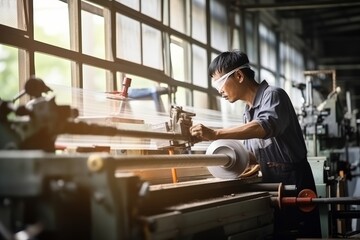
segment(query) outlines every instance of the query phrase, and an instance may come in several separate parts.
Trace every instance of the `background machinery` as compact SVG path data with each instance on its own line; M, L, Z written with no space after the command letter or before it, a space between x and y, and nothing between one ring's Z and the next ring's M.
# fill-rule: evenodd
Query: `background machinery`
M360 196L356 189L359 187L359 163L360 158L359 139L359 121L357 118L357 110L351 108L351 97L349 92L345 92L345 97L336 83L336 70L316 70L314 71L305 71L306 85L297 86L302 92L304 98L304 102L299 115L299 119L308 149L308 158L313 168L318 174L314 174L318 193L325 197L353 197ZM357 219L360 218L357 205L338 206L338 205L331 204L327 206L322 206L323 224L323 228L332 236L342 237L357 234L360 226ZM316 100L314 97L315 93L321 93L316 96L325 96ZM324 169L324 174L319 174L321 169Z

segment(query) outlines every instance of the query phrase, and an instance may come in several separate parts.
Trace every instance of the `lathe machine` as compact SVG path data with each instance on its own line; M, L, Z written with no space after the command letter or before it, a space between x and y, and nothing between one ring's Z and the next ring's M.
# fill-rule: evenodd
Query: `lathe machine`
M79 120L78 111L67 105L58 105L53 97L42 96L50 89L41 80L34 78L26 83L24 92L33 98L28 104L15 106L14 101L1 101L0 106L0 193L0 239L155 239L271 239L273 232L273 209L289 205L297 205L304 211L310 211L319 203L358 203L358 199L332 199L320 198L307 191L295 196L295 187L278 184L263 184L256 166L250 167L247 153L240 141L228 140L214 141L203 151L195 151L193 147L196 142L189 134L189 128L192 124L193 113L184 111L181 107L172 107L169 120L153 131L141 123L126 124L127 128L120 128L121 124L101 124ZM74 151L58 145L58 137L66 134L89 137L94 136L128 137L148 143L155 139L168 142L155 150L141 151L114 151L97 146L90 150ZM164 172L172 176L170 182Z

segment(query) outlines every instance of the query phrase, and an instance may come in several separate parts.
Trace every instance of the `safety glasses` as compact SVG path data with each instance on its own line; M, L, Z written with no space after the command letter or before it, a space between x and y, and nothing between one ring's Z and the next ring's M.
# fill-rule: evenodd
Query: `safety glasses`
M219 79L215 80L212 81L212 86L220 93L226 82L231 75L235 72L239 70L244 68L248 68L250 67L249 64L245 64L241 66L237 68L236 68L229 72L225 74L221 77Z

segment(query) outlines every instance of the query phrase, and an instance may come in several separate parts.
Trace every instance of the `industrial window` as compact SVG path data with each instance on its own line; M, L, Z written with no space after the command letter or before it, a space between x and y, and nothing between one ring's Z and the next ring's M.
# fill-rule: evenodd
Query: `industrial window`
M35 52L35 69L37 69L37 75L41 76L46 84L62 85L64 86L71 87L71 63L69 60L51 55Z
M245 49L243 49L243 43L241 43L241 32L244 31L241 22L240 14L236 12L232 13L232 21L234 26L231 33L232 35L232 49L239 49L245 51Z
M264 24L260 23L259 28L259 32L260 40L259 38L260 46L260 50L261 58L260 60L261 66L266 68L270 70L271 71L276 71L276 52L275 35L269 28L264 25Z
M207 16L208 0L172 0L131 0L101 1L83 0L79 1L57 0L44 1L40 0L22 1L1 0L0 28L4 34L0 38L1 47L7 69L11 64L23 66L13 71L13 80L9 86L12 92L7 95L14 95L22 89L26 79L33 74L43 79L46 83L99 92L117 90L121 88L121 79L128 75L134 76L133 83L140 85L146 78L154 87L163 86L178 90L172 97L161 96L167 101L171 100L176 104L210 106L211 102L207 99L213 94L207 73L209 51L219 51L228 49L227 16L225 4L220 1L211 1L211 16ZM75 103L72 96L59 94L57 101ZM214 19L211 24L214 34L210 38L206 27L208 19ZM193 101L195 90L202 100ZM212 39L212 47L207 44L207 39ZM16 55L16 60L10 56Z
M206 27L203 26L206 26L206 1L204 0L192 0L192 10L191 8L192 13L191 18L192 16L192 22L191 20L192 26L192 37L197 40L203 43L207 43Z
M280 67L281 71L280 72L284 73L285 82L284 86L289 95L292 100L293 104L295 108L300 108L302 103L301 92L297 89L292 86L292 83L300 82L304 82L304 74L303 76L304 66L303 59L300 53L294 48L290 46L290 44L283 40L280 44L279 56L280 60Z
M261 81L264 79L271 85L276 85L275 79L275 75L274 73L263 68L262 67L260 71Z
M163 70L163 60L162 55L163 57L162 51L163 47L162 46L162 38L161 31L158 30L145 24L142 24L142 44L143 54L142 52L143 59L143 63L146 67L147 66L161 70Z
M189 27L186 25L190 22L187 21L188 17L189 10L188 9L188 1L180 0L171 0L170 3L170 27L184 34L188 35L189 31Z
M177 90L175 96L176 103L181 106L185 106L189 105L188 102L189 102L189 98L186 98L186 96L191 96L191 91L183 87L177 87Z
M57 0L28 0L1 0L0 5L0 50L3 69L0 73L2 88L0 97L13 96L22 89L26 79L33 74L50 83L90 91L105 91L120 90L122 79L126 76L133 76L133 86L149 85L167 87L171 90L172 96L160 96L168 103L205 107L222 109L221 100L209 83L207 68L211 60L221 52L237 47L247 52L254 69L261 69L257 60L258 54L257 24L252 13L241 17L239 12L229 12L225 1L215 0L119 0L107 1L83 0L79 1ZM303 63L294 61L292 55L301 60L301 54L290 53L287 49L285 60L286 66L280 75L287 80L298 79ZM273 59L273 36L267 35L268 52L271 59L267 59L265 70L272 72L276 63ZM59 94L59 101L75 103L73 96ZM246 39L246 49L240 44ZM84 102L77 99L77 103Z
M69 14L68 7L67 3L57 0L33 0L34 16L34 38L35 40L43 42L60 47L70 49L69 20Z
M82 53L93 56L99 58L105 59L105 21L103 11L104 13L104 8L100 6L84 1L82 4L81 16L82 44Z
M194 84L201 87L207 88L208 86L208 77L207 54L205 49L193 44L192 47L192 74L193 84Z
M22 4L22 1L18 0L3 0L1 1L0 2L0 23L7 26L14 28L25 30L26 30L26 26L24 23L24 17L25 13L24 8Z
M257 26L254 26L253 14L246 14L245 19L246 17L245 24L245 28L246 48L246 52L248 56L251 63L257 65L258 61L258 57L257 38L256 32Z
M121 14L117 14L117 28L116 26L117 34L117 57L130 61L140 64L141 62L141 36L140 23L137 21Z
M19 51L23 51L16 48L0 44L0 79L1 83L0 92L0 99L7 100L12 100L15 96L15 95L19 90L19 61L18 59Z
M96 67L84 64L83 67L83 78L87 81L84 81L83 85L83 89L91 90L95 90L100 92L104 92L107 90L106 87L106 70L101 68Z
M161 0L141 0L141 12L146 15L151 17L159 21L161 21Z
M220 1L215 0L210 2L211 20L211 34L210 32L211 38L211 46L220 51L225 51L229 50L228 29L227 25L228 27L227 15L225 5L220 2Z
M207 108L208 98L206 94L202 92L198 91L193 91L194 97L194 107L201 108L199 109L203 108L201 109Z
M139 10L140 7L139 0L116 0L116 1L128 6L129 7L130 7L136 10Z

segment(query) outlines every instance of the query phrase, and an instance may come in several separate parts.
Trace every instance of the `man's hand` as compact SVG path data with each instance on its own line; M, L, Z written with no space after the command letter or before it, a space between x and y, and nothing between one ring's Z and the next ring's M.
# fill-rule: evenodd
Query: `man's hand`
M216 131L205 126L201 124L198 124L191 127L190 128L190 134L194 137L202 141L205 141L216 140Z
M258 164L258 162L254 154L253 153L249 151L249 165L254 165Z

